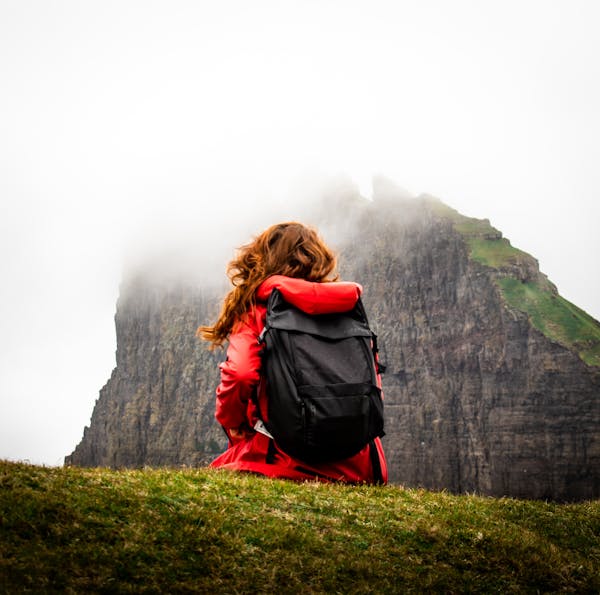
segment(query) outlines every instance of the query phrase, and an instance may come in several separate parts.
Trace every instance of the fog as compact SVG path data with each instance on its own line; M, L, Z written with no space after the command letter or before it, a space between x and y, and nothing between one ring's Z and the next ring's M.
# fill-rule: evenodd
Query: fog
M208 271L218 270L239 244L277 220L303 217L308 204L330 184L347 183L369 197L371 175L385 174L414 194L431 193L466 215L487 218L517 247L534 255L563 296L600 318L599 234L600 40L597 34L600 9L593 1L453 2L252 1L196 2L25 2L0 2L0 302L0 457L57 465L79 441L96 399L115 364L114 312L123 270L143 262L173 262L169 255L198 251ZM190 264L180 257L176 264L184 270Z

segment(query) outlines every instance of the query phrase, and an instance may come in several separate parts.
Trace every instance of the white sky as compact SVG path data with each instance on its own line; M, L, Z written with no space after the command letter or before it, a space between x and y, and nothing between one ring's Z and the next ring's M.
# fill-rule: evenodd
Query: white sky
M487 217L514 245L534 255L562 295L600 319L599 233L600 209L600 3L591 0L447 1L251 0L209 2L0 0L0 336L0 457L57 465L79 441L100 390L115 364L114 312L123 261L129 255L149 250L160 253L183 228L232 248L246 239L239 231L252 220L270 223L269 216L306 172L347 173L367 192L371 173L382 173L414 193L431 193L468 216Z

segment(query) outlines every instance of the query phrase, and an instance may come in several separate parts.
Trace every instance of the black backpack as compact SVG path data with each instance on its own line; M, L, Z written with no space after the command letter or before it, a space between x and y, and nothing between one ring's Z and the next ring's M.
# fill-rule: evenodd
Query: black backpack
M259 338L262 345L262 375L268 398L268 421L265 426L282 450L299 460L309 463L321 463L341 460L356 454L376 437L383 436L383 403L380 389L377 385L376 338L369 327L364 307L360 298L352 310L341 313L310 315L287 303L276 288L271 294L267 306L266 325Z

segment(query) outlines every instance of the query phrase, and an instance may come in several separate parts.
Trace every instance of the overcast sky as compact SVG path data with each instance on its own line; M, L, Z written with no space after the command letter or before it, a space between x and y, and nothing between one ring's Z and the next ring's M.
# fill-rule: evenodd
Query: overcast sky
M80 440L96 399L115 364L114 310L124 260L148 251L160 254L173 237L192 231L233 247L246 240L239 231L250 222L272 223L286 197L310 186L310 176L349 175L367 196L372 173L383 173L414 194L431 193L466 215L489 219L514 245L534 255L562 295L600 319L599 233L600 211L600 3L591 0L447 1L256 0L222 1L56 1L0 0L0 336L0 457L58 466Z

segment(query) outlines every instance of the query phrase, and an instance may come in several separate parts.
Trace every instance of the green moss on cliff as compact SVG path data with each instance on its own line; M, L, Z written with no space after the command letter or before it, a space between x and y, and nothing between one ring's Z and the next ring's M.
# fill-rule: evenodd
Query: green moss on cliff
M494 268L499 268L511 264L518 264L521 259L527 255L523 252L511 246L509 241L505 238L495 239L491 239L472 237L468 239L471 257L475 260L487 266Z
M502 233L491 225L488 219L468 218L434 198L427 198L427 203L433 212L452 221L453 226L465 239L469 248L470 255L474 260L492 268L499 268L513 264L518 264L527 258L531 258L528 254L512 246L508 240L502 237Z
M529 254L513 247L507 239L485 219L478 219L466 217L436 199L427 197L426 202L434 213L452 221L453 226L465 239L472 259L497 271L496 280L506 301L511 307L528 314L533 326L550 339L574 351L588 365L600 366L600 324L593 318L573 304L558 295L554 286L540 274L535 276L529 275L526 281L515 278L511 270L520 267L532 269L533 264L537 269L537 263Z
M497 280L507 301L511 306L527 313L535 327L551 339L576 351L588 365L600 365L600 327L594 319L582 310L560 296L544 289L535 283L524 283L514 278L506 277Z

